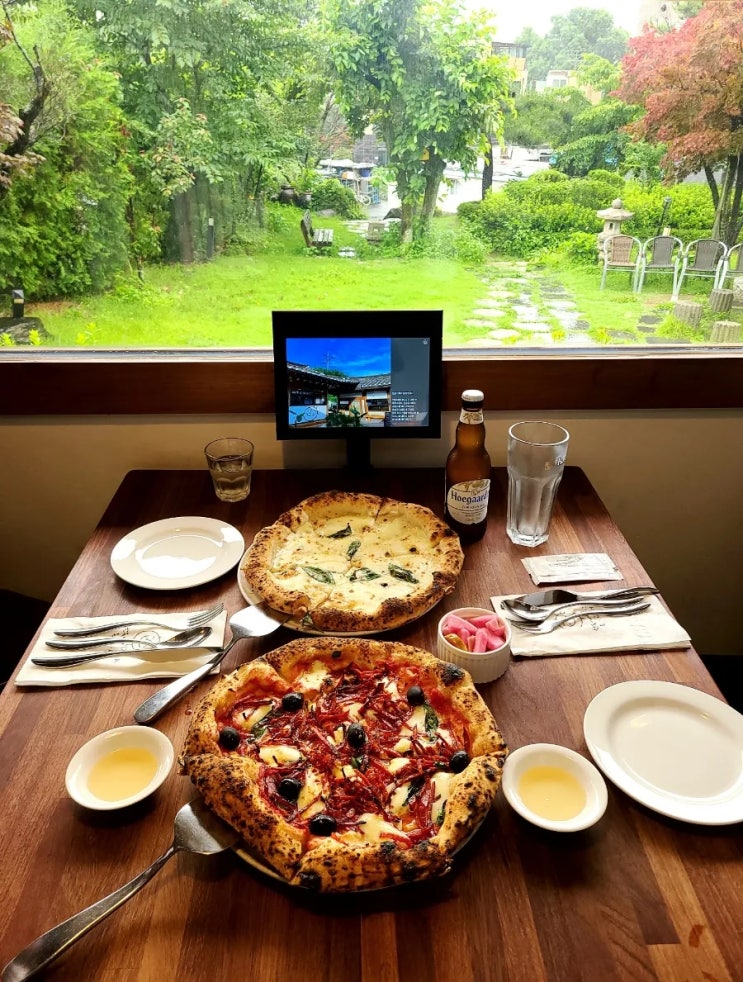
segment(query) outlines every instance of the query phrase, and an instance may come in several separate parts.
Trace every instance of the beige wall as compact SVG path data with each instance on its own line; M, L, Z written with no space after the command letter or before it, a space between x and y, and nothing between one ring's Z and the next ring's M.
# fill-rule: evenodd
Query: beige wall
M572 432L568 462L582 467L701 653L742 653L743 646L737 621L743 594L743 411L550 414ZM249 436L256 444L256 467L333 466L342 462L342 447L334 442L305 445L276 442L271 416L193 418L165 417L0 419L0 515L0 587L49 600L53 598L125 473L136 468L202 468L202 448L210 438L231 434ZM456 414L446 413L442 441L391 441L374 445L373 460L379 466L409 466L413 457L417 466L442 466L453 436ZM495 465L504 465L506 432L513 418L491 413L487 415L488 446Z

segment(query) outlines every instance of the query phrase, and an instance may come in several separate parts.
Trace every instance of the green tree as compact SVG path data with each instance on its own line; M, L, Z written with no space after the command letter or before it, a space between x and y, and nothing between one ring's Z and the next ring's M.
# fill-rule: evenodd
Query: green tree
M23 135L39 156L35 168L15 178L0 198L0 280L4 288L18 281L34 297L81 293L108 285L127 260L127 232L124 214L130 183L117 77L96 60L89 33L70 22L63 3L52 0L44 4L18 7L13 29L17 42L0 50L0 75L5 90L17 105L29 106L39 93L37 73L30 73L27 51L34 50L35 65L43 66L45 98L43 110L29 121Z
M38 59L33 62L15 34L8 4L3 2L1 6L6 18L4 23L0 23L0 50L7 44L15 47L25 63L27 79L32 80L33 92L25 105L17 110L5 101L0 102L0 196L9 188L14 176L27 172L40 161L40 157L32 151L35 122L43 111L49 92L48 83ZM3 92L5 98L12 98L6 81Z
M614 25L611 15L600 9L574 8L565 15L552 16L552 26L544 36L540 37L531 29L526 30L517 38L517 43L528 45L527 64L530 81L545 80L550 70L577 70L585 53L595 54L614 63L618 62L626 51L628 35Z
M534 148L541 146L559 146L569 141L572 132L575 118L588 108L590 104L585 96L574 86L540 92L530 91L516 97L514 104L514 113L505 118L504 135L506 142L513 145Z
M328 32L333 38L330 56L334 72L334 91L354 135L359 136L369 124L377 127L386 145L402 206L401 233L405 242L412 237L414 219L419 216L424 229L433 214L446 162L458 162L467 170L473 170L479 153L487 151L487 134L498 134L502 126L503 105L509 98L510 72L503 58L492 55L492 27L483 14L467 14L463 0L326 0L325 13Z
M630 127L634 135L667 148L663 161L667 178L671 183L703 169L716 211L712 234L730 244L736 242L742 228L741 209L743 201L743 127L740 122L743 103L743 63L741 59L741 39L743 35L743 0L728 0L724 2L708 2L696 16L688 19L678 28L665 33L650 31L632 40L630 51L622 62L622 82L618 92L619 97L642 106L645 113Z
M317 125L327 90L319 77L323 43L318 37L312 0L174 0L153 4L151 0L70 0L79 18L97 32L100 52L121 75L124 108L131 122L137 193L134 212L152 211L158 190L169 215L165 252L189 262L196 254L206 228L206 218L214 216L228 235L252 201L260 203L287 171L299 171L318 143Z

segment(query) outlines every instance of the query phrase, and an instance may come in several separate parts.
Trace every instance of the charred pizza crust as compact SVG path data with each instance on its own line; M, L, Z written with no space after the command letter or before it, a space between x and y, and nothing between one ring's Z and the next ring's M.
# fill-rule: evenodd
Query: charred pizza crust
M392 629L419 617L454 589L464 560L458 536L426 507L366 494L331 491L304 500L257 533L240 567L249 587L270 606L287 613L307 629L340 634L363 634Z
M441 875L450 869L452 857L486 816L498 789L507 748L491 714L465 671L408 645L370 639L324 638L298 639L244 666L217 682L195 711L179 760L182 773L188 774L210 807L241 833L250 850L272 866L289 884L330 892L377 888ZM317 830L317 815L332 819L336 827ZM224 730L237 731L238 744L225 746ZM353 727L365 730L362 746L350 738ZM280 790L287 780L296 784L288 800Z

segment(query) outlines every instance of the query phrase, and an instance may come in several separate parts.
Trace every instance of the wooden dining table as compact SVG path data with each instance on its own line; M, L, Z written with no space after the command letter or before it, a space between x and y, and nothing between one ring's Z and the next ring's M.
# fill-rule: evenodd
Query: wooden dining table
M743 838L740 825L703 826L662 816L608 782L608 806L602 819L590 829L568 834L542 830L518 816L500 791L484 823L442 879L373 892L321 896L287 886L254 869L232 850L211 858L180 853L135 897L75 943L45 971L44 978L77 982L356 982L448 982L572 980L743 980ZM133 722L133 711L163 680L52 687L21 687L9 682L0 697L0 843L0 965L39 935L124 884L164 852L171 842L174 815L196 792L176 767L155 794L125 810L88 811L67 797L64 772L75 751L96 733ZM178 590L149 590L122 581L111 568L111 552L122 536L150 522L186 515L218 518L238 528L246 542L287 508L313 493L337 488L368 491L422 504L443 515L444 474L436 469L375 470L360 476L344 470L256 470L250 497L231 505L216 500L207 471L139 470L127 474L47 613L51 617L192 611L222 600L230 614L245 606L235 568L206 584ZM478 687L512 750L536 742L558 743L590 758L583 730L585 709L597 693L624 680L667 680L724 699L693 648L514 659L501 679ZM581 469L568 467L559 491L548 542L534 550L516 546L505 536L506 474L494 468L486 536L464 549L466 560L456 589L425 616L384 636L435 652L437 623L444 612L463 605L490 606L490 597L535 589L521 560L531 555L606 552L623 574L621 583L588 583L585 589L652 583L648 575ZM196 704L215 681L210 676L153 723L179 750ZM238 641L222 667L225 672L298 636L284 626L270 637Z

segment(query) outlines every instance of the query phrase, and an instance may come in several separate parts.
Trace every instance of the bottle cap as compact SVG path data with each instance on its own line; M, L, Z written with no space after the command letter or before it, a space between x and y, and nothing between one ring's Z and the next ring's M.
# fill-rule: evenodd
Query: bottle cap
M469 389L462 392L462 403L477 404L481 405L484 401L484 394L482 391L475 389Z

